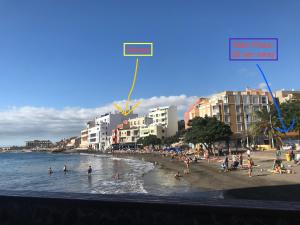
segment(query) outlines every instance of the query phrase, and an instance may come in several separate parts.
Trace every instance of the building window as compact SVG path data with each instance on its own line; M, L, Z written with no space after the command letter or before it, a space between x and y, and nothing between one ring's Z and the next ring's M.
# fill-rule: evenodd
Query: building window
M240 97L241 96L237 95L235 97L235 102L238 106L240 103Z
M90 139L90 142L96 142L96 138L92 138L94 139Z
M259 104L259 97L257 96L253 96L253 104Z
M225 115L224 120L225 123L230 123L230 116L229 115Z
M246 117L246 122L249 123L251 122L251 116L247 114Z
M241 113L241 109L240 105L237 105L236 108L236 113Z
M246 96L243 96L243 104L250 104L250 97L248 95L244 95Z
M228 114L229 112L229 106L228 105L224 105L224 113Z
M242 118L241 115L237 115L237 122L242 122Z
M250 106L244 106L244 112L247 114L251 113L250 112Z
M242 132L243 130L242 124L237 124L237 132Z
M223 100L225 104L226 103L227 105L228 101L228 96L226 96L228 95L224 96Z
M266 96L262 96L261 99L262 104L267 104L267 100Z

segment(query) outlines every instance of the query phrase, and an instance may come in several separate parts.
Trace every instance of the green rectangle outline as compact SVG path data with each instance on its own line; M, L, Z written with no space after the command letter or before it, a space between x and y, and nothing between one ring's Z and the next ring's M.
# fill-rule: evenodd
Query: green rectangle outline
M123 43L123 56L133 56L148 57L153 56L153 43L151 42L144 42L136 43L127 42ZM150 45L151 47L151 52L150 54L146 54L130 55L126 54L125 48L126 50L126 45L129 45L127 44L142 45Z

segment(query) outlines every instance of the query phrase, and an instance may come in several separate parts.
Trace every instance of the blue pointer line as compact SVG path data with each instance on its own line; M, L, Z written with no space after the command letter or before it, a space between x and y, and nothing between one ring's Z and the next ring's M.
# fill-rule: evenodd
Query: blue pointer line
M256 64L256 65L260 71L267 86L273 100L275 107L277 111L280 122L282 126L282 128L274 128L277 130L281 132L282 133L286 133L293 129L295 124L295 117L292 121L289 128L287 129L284 123L284 121L279 107L276 100L275 99L273 95L272 91L268 82L265 75L262 70L258 64Z

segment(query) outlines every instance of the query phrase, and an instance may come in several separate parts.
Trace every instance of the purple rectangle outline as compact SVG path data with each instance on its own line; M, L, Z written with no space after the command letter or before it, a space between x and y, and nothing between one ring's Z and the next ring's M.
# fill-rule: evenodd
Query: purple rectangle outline
M278 43L279 39L277 38L229 38L229 60L232 61L278 61ZM231 56L231 41L234 40L275 40L276 42L276 58L274 59L244 59L246 58L240 59L232 59Z

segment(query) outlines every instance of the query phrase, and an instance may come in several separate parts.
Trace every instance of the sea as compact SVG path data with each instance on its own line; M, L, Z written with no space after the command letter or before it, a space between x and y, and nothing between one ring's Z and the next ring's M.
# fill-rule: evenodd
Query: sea
M66 154L62 153L57 154L40 152L6 152L0 154L0 190L19 191L65 192L72 193L112 194L134 194L169 195L184 195L193 191L188 183L183 180L179 181L174 179L174 175L158 168L152 163L141 160L126 158L119 158L109 155L100 155L73 153ZM86 173L90 165L93 171L91 177ZM47 172L50 166L54 172L51 175ZM67 165L68 173L63 172L64 165ZM116 179L116 174L119 174L119 179Z

